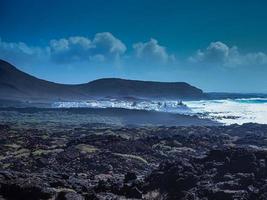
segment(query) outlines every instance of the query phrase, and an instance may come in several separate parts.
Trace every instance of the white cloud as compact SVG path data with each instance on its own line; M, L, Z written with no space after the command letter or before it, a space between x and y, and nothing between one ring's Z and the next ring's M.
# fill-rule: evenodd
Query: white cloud
M98 54L105 54L120 55L126 52L126 48L125 44L120 41L119 39L115 38L112 34L108 32L103 32L105 33L100 33L96 34L94 38L92 43L94 46L94 52L96 52Z
M120 40L107 31L103 33L98 33L91 39L87 37L77 36L67 38L63 38L55 40L51 40L49 44L43 47L31 46L22 42L7 42L0 39L0 58L8 61L12 61L19 65L20 64L31 64L40 62L53 64L58 63L62 64L76 62L92 62L93 64L103 62L110 64L113 62L117 64L119 60L127 64L133 63L137 60L146 64L166 64L175 63L175 56L169 53L164 46L160 45L157 40L151 39L146 42L140 42L133 45L134 55L126 54L126 45ZM215 42L211 42L206 49L198 49L194 56L189 57L189 62L204 65L212 65L228 67L249 66L247 67L267 66L267 54L262 52L253 52L243 53L235 46L229 46L222 42L219 41ZM186 65L186 61L180 61L183 63Z
M245 58L245 62L250 64L257 63L261 65L267 64L267 55L265 53L261 52L256 52L258 53L250 53L246 54Z
M63 63L75 61L98 61L111 60L115 60L120 58L120 56L124 54L126 50L126 46L120 40L115 37L110 33L106 32L102 33L97 33L92 41L88 38L75 36L77 37L64 38L57 40L51 40L50 42L51 56L52 60L57 61L55 62Z
M49 50L46 48L42 48L29 46L26 44L22 42L18 42L16 43L12 42L8 42L2 41L1 37L0 39L0 53L1 59L10 60L14 60L17 62L24 63L30 61L35 60L47 53Z
M56 62L63 63L77 61L89 60L90 56L90 48L92 48L92 45L90 40L84 37L80 37L76 36L78 37L71 37L67 39L63 38L58 40L51 40L50 43L51 59Z
M198 50L195 55L189 58L189 62L190 61L194 63L211 64L216 64L224 66L234 67L239 66L245 66L262 65L266 65L267 63L267 55L264 53L260 52L240 53L239 49L235 46L230 47L223 43L219 41L215 42L213 42L209 44L209 45L206 49L202 50Z
M91 39L86 37L78 36L71 37L51 40L47 46L43 47L38 47L30 46L25 43L21 42L13 43L15 42L7 42L0 40L0 58L5 60L12 61L18 64L32 63L34 61L39 61L53 62L61 64L76 62L105 62L109 63L111 62L120 60L121 56L123 56L126 50L125 44L111 34L112 33L105 32L103 33L98 33Z
M133 45L134 51L137 58L146 61L151 62L151 61L156 63L158 62L162 63L166 63L170 61L174 61L176 56L168 54L165 47L158 44L158 41L152 38L150 41L146 42L140 42Z

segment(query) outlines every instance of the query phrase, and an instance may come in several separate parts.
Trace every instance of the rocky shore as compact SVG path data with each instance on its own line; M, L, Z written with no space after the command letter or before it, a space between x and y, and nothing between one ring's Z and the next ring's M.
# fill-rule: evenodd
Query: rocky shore
M10 200L17 199L53 199L58 200L69 199L166 199L209 200L256 199L263 200L267 198L267 152L266 148L267 136L267 126L255 124L209 127L141 127L137 128L129 127L108 126L104 124L81 125L79 128L54 130L19 128L8 125L0 125L0 199L6 199Z

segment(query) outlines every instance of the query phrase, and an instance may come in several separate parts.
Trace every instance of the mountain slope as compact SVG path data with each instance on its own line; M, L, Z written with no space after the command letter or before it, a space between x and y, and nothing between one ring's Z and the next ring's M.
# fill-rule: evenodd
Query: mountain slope
M106 79L101 79L93 81L88 84L90 93L96 95L101 95L101 93L110 96L137 96L141 97L160 98L195 98L199 97L203 94L201 90L183 82L162 82L144 81L128 80L122 79L108 78Z
M149 98L194 99L203 97L203 91L186 83L181 82L169 83L147 81L125 80L126 79L109 78L96 80L85 84L73 85L59 84L39 79L23 72L19 70L10 64L0 59L0 99L19 100L44 101L67 100L84 100L97 97L134 97Z
M82 96L78 89L77 91L77 86L71 86L60 84L58 84L36 78L21 71L16 68L10 64L0 59L0 98L5 99L10 99L41 100L52 100L56 98L69 98Z

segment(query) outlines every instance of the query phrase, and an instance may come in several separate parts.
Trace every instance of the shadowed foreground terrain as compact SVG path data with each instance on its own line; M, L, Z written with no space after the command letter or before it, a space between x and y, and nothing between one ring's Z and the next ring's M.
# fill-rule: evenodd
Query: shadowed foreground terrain
M27 200L44 199L68 200L99 199L166 199L209 200L256 199L263 200L267 198L267 152L266 148L267 132L267 125L252 124L225 126L181 126L177 127L153 126L134 127L99 123L88 123L70 126L65 123L47 124L45 120L33 129L33 123L28 122L21 123L15 123L11 121L0 124L0 199L23 199ZM30 115L27 111L25 115Z

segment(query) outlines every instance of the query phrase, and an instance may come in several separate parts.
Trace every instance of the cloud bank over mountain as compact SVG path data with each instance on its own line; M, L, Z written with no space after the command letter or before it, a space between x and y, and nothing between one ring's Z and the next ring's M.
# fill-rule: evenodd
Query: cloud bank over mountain
M225 86L232 89L227 91L236 91L232 86L245 88L239 91L254 91L255 84L258 91L265 91L263 85L266 85L267 61L267 54L260 51L249 51L221 41L212 42L205 46L185 54L183 48L174 52L163 43L153 38L139 42L125 43L123 40L108 32L96 33L93 37L83 36L75 36L52 39L47 42L42 42L43 46L29 44L22 42L6 41L0 38L0 58L10 62L27 72L45 79L57 82L66 83L79 83L98 78L112 77L147 80L174 81L183 81L188 82L210 91L225 91ZM217 83L219 81L224 83L221 88Z
M231 46L219 41L210 43L206 48L197 50L195 54L187 56L189 58L179 58L179 65L176 56L180 54L177 51L176 54L168 52L168 48L160 44L158 40L152 38L147 41L134 43L131 48L127 48L127 45L121 40L108 32L96 33L92 38L81 36L74 36L66 38L53 39L45 46L31 46L23 42L8 42L0 39L0 55L1 59L5 59L10 61L14 61L18 64L29 64L32 62L44 61L48 63L50 62L56 64L67 64L83 62L88 63L105 63L109 64L119 61L123 61L126 66L130 62L145 63L146 66L151 65L157 65L166 66L173 65L177 67L192 65L208 65L224 67L234 67L251 66L255 67L260 66L267 66L267 54L263 52L250 52L242 53L237 46Z
M169 54L166 49L166 47L160 45L156 39L151 38L148 42L139 42L133 45L133 47L135 54L136 58L145 61L149 61L162 63L166 63L170 62L175 61L175 57L173 54Z
M32 62L33 59L37 59L41 57L49 54L49 49L41 47L36 47L30 46L23 42L7 42L3 41L0 37L0 58L3 59L11 60L15 61L19 63L27 63Z
M134 55L128 54L126 45L121 40L117 38L109 32L105 32L101 33L97 33L91 40L89 37L79 36L73 36L68 38L52 39L46 47L38 47L30 46L23 42L7 42L0 40L0 55L2 59L13 60L24 63L30 62L34 59L45 59L58 64L63 64L77 62L112 62L124 59L123 57L131 58L129 60L138 60L144 62L150 62L154 64L158 63L161 64L168 64L171 62L175 61L175 56L167 51L166 47L160 45L156 39L151 39L146 42L138 42L132 45L134 53Z
M35 59L38 60L43 59L60 64L76 62L83 62L98 61L96 62L111 61L118 60L125 53L126 49L126 45L117 38L107 31L102 33L98 33L91 39L87 37L79 36L75 36L67 38L54 39L50 41L48 45L44 47L40 47L30 46L23 42L6 42L0 39L0 55L2 59L13 60L20 63L24 63L31 62Z
M248 66L248 65L252 66L267 65L267 56L265 53L261 52L256 52L240 53L238 47L234 46L229 46L222 42L218 41L216 42L211 42L207 48L202 50L197 50L196 54L190 57L189 59L192 63L201 64L217 64L222 66L229 67Z
M51 40L49 48L50 48L51 59L56 62L61 63L80 61L98 61L113 60L120 59L121 55L125 53L126 49L126 45L110 33L106 32L102 33L97 33L91 41L90 38L79 36L64 38L57 40Z

